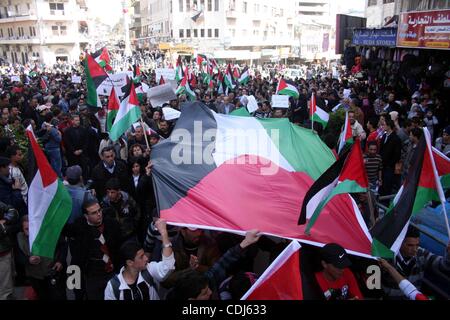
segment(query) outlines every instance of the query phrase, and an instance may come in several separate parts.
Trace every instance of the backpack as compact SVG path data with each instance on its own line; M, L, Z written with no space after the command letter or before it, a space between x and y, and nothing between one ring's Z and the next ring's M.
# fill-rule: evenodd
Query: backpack
M120 300L120 291L119 289L120 285L120 281L118 277L118 275L114 275L114 277L109 281L111 281L111 285L114 293L115 298L118 300ZM152 277L147 269L146 269L140 273L145 281L146 281L149 286L156 288L155 283Z

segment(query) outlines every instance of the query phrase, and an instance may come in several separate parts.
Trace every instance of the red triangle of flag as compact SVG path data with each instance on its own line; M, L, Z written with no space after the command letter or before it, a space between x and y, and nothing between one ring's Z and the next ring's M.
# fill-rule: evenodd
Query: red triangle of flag
M26 131L36 162L37 167L41 177L43 187L45 188L55 182L58 178L56 174L49 163L44 153L38 143L32 131L28 127Z
M339 177L339 181L343 181L347 180L354 181L360 186L364 188L368 188L368 180L364 163L360 140L356 139L354 145L353 143L352 149L346 160L343 168L341 173Z
M108 106L107 110L109 111L114 110L119 110L120 106L119 102L116 95L114 87L113 87L111 91L111 93L108 100Z
M311 98L310 105L311 103L310 107L311 111L311 117L313 116L317 109L316 101L316 97L314 92L313 91Z
M131 86L129 98L128 103L132 105L138 106L140 105L137 96L134 83L132 82L131 81Z
M269 267L242 299L249 300L303 300L303 296L302 283L300 271L300 246L297 241L292 241L291 243Z
M92 78L100 77L104 76L107 77L107 75L103 68L99 65L91 55L87 54L87 66L89 70L89 73Z
M162 75L161 76L161 77L159 81L159 85L161 85L165 84L165 81Z
M278 86L277 93L280 91L281 91L288 87L288 86L285 80L284 79L280 79Z

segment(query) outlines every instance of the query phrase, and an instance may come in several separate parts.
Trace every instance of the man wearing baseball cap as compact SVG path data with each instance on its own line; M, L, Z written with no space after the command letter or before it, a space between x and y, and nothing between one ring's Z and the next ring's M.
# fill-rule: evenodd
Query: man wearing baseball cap
M321 248L320 254L322 270L315 274L316 279L323 293L326 300L352 300L363 299L363 297L356 280L352 272L349 268L351 263L345 250L342 246L334 243L330 243Z

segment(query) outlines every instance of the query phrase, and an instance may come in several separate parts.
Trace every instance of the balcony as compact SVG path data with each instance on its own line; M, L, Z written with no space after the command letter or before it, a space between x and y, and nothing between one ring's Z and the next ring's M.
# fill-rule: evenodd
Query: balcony
M18 15L10 15L6 16L5 14L0 14L0 24L5 23L21 22L28 21L36 21L37 19L37 17L34 11L30 11L29 13Z
M44 45L53 44L73 44L78 42L81 43L87 43L88 41L87 37L84 35L76 35L78 36L72 35L62 35L58 36L54 35L56 36L49 36L45 37L43 43Z
M37 37L24 36L22 37L17 36L13 37L6 37L0 38L0 44L39 44L40 42L39 38Z

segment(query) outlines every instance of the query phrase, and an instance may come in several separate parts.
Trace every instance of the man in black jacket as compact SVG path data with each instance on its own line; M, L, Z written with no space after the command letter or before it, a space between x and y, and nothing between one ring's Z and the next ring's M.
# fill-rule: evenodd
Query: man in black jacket
M92 173L93 187L95 189L97 198L102 201L106 193L106 182L113 178L118 178L121 190L128 192L129 190L129 183L128 185L129 176L126 164L120 161L116 161L116 155L114 147L110 146L102 149L101 154L102 159L97 166L93 169Z
M383 162L383 173L382 171L383 179L383 183L380 191L380 195L389 195L393 193L393 188L395 169L396 164L400 161L402 144L400 139L397 135L394 130L395 126L394 122L390 119L386 119L385 129L386 133L382 136L380 147L380 154L382 158Z
M121 234L119 224L114 220L107 217L103 217L103 212L101 207L95 198L88 198L83 205L83 210L84 216L79 218L75 223L66 225L64 232L69 238L71 242L72 258L71 264L80 266L82 274L82 292L77 292L77 299L82 299L85 293L87 300L103 300L105 287L110 278L118 271L119 263L118 252L121 245Z
M89 138L89 134L87 129L80 126L80 117L77 115L73 115L71 119L72 121L72 127L67 128L64 132L63 139L65 149L69 167L72 166L79 165L82 169L83 174L84 174L83 178L87 181L88 174L90 171L88 167L88 154Z
M0 300L12 299L14 290L13 281L13 275L14 271L12 266L13 256L12 252L13 246L13 242L12 240L14 235L18 230L18 225L19 217L17 211L13 207L9 206L2 202L0 202Z
M111 178L106 184L106 195L103 199L102 205L105 217L109 217L115 219L120 225L122 237L124 241L136 238L137 234L138 223L140 219L140 211L134 199L129 196L129 194L121 190L120 184L117 178Z

